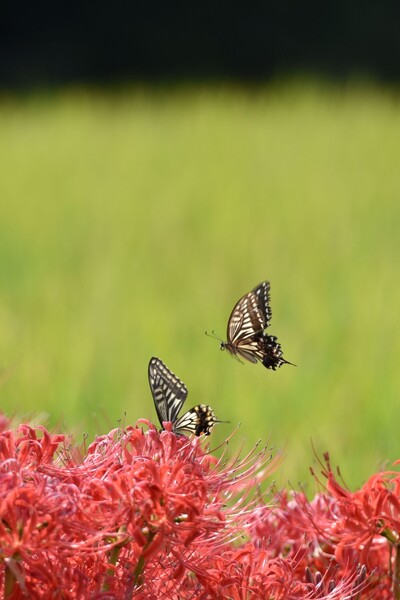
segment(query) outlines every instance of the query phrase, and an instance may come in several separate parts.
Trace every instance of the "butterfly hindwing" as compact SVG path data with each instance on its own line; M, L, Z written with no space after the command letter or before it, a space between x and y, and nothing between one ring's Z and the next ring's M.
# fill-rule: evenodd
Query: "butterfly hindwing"
M206 435L210 435L211 430L215 423L218 422L213 411L209 405L199 405L192 408L176 421L174 425L174 432L177 433L186 432L194 434L198 436L203 433Z
M262 356L260 360L265 367L269 369L275 370L283 364L289 362L282 358L283 353L281 347L281 346L277 340L276 336L266 335L258 340L258 349Z
M194 407L179 418L177 417L187 397L188 393L186 386L160 359L154 357L150 360L148 372L150 388L152 393L155 406L161 426L163 426L163 422L172 422L174 432L178 434L185 433L193 434L199 437L202 433L209 435L214 424L219 422L210 406L201 404Z

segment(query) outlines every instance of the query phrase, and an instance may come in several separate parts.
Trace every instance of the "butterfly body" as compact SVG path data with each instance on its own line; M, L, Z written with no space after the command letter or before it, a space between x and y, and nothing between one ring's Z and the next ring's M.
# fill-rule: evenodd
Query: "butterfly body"
M164 428L163 422L171 422L174 433L179 434L187 433L199 436L203 433L209 435L214 424L219 422L210 406L201 404L194 407L178 418L179 413L188 395L188 391L186 385L159 359L154 357L150 360L148 371L150 388L152 393L156 410L161 426Z
M265 334L265 330L269 327L272 315L270 304L270 283L266 281L258 285L250 292L241 297L234 307L228 321L227 332L227 341L221 343L221 350L226 350L238 359L242 358L253 363L261 362L266 368L274 370L285 363L292 364L284 359L281 347L275 336Z

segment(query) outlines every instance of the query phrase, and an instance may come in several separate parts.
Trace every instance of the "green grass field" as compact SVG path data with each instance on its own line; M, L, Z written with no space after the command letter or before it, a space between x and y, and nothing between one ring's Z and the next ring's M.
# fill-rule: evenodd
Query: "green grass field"
M311 438L319 454L328 449L350 485L359 484L377 468L400 457L398 415L400 397L399 264L400 236L399 167L400 101L394 92L363 86L340 90L325 84L291 82L251 91L227 87L136 89L115 93L73 91L0 99L0 363L2 367L1 408L7 414L40 422L47 414L49 427L60 426L78 436L105 433L121 419L127 424L141 417L156 419L147 380L147 365L152 354L161 357L189 386L188 408L197 403L210 403L219 417L232 423L219 426L211 439L215 446L242 422L231 445L250 447L260 438L285 451L286 459L275 476L279 483L309 481L308 466L315 463ZM218 342L203 335L207 328L225 337L227 319L236 299L266 278L272 282L272 332L279 337L287 359L299 365L270 372L259 365L241 364L220 352Z

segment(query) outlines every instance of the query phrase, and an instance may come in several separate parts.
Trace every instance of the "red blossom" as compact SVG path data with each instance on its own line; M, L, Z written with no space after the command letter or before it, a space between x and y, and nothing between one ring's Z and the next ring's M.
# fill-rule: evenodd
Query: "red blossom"
M272 598L279 600L311 599L340 600L399 599L400 591L397 587L400 568L400 481L398 472L390 471L373 475L359 491L351 492L340 483L330 467L328 456L323 472L327 481L326 489L310 500L303 492L278 492L264 504L257 485L275 468L279 458L271 460L267 449L255 448L245 456L228 457L228 442L223 448L219 458L210 453L201 439L176 436L168 426L160 433L150 423L140 422L149 426L147 432L137 426L114 430L96 439L86 450L78 452L67 437L25 425L0 431L0 592L8 600L50 598L104 600L122 599L241 600Z
M3 559L2 585L6 598L22 597L45 598L56 595L65 598L107 598L138 597L152 589L155 598L182 597L197 597L199 582L190 576L204 553L224 546L246 528L249 507L247 495L243 493L246 478L251 483L257 472L269 458L267 453L248 455L242 462L236 458L232 463L211 456L198 438L189 439L167 430L160 433L152 426L146 432L135 426L122 431L118 429L98 438L81 455L68 446L68 439L61 435L52 435L44 429L21 425L15 432L11 430L0 432L0 554ZM237 488L242 496L229 504Z
M327 489L336 502L336 517L329 525L329 536L336 541L335 553L339 559L351 549L359 553L360 561L371 566L374 562L376 553L388 555L390 549L387 540L396 547L400 544L400 474L395 471L387 471L378 473L369 478L365 484L357 491L351 492L343 487L338 481L331 468L328 455L325 455L326 467L322 472L327 479Z

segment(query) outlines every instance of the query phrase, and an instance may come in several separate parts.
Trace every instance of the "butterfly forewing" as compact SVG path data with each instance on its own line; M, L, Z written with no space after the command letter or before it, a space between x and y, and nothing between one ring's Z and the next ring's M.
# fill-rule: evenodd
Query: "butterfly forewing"
M262 334L264 330L269 325L271 317L271 310L269 306L269 291L270 287L269 282L263 282L239 300L235 306L228 321L227 335L228 341L232 344L240 344L242 340L246 340L253 337L256 334Z
M155 406L161 426L164 421L168 421L175 422L182 407L188 395L188 391L184 383L173 373L172 373L160 359L154 357L150 360L149 367L149 382L153 397Z
M254 314L255 324L254 322L255 330L258 325L259 331L262 333L270 324L272 313L270 305L270 283L266 281L267 282L263 282L254 288L251 293L255 296L256 300L255 305Z

